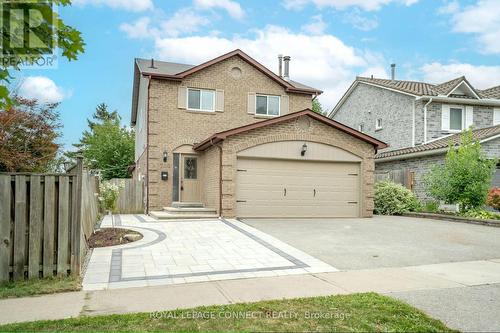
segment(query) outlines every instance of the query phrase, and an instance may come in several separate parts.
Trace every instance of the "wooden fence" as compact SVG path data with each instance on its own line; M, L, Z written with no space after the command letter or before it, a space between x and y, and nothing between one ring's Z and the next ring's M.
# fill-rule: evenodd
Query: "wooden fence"
M124 214L129 214L144 213L143 181L134 179L111 179L110 181L114 184L124 186L120 189L120 193L117 202L117 212Z
M395 169L397 170L383 171L375 171L375 182L385 181L388 180L402 185L411 190L413 190L415 180L414 179L414 172L410 171L406 169Z
M38 174L16 173L0 173L0 281L53 276L55 275L79 274L82 261L86 254L87 248L86 238L91 234L98 217L98 205L95 193L97 184L95 177L88 174L83 168L82 162L79 158L76 166L69 174Z

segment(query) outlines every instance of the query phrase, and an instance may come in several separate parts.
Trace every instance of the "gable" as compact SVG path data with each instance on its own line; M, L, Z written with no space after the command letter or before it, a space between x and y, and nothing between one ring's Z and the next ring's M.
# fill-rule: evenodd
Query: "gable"
M447 94L447 96L451 97L455 97L470 98L478 99L480 98L472 88L465 81L461 81L460 83Z

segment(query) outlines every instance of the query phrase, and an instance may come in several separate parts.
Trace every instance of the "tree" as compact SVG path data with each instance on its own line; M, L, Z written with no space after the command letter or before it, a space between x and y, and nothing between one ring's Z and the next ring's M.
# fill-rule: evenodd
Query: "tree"
M453 204L458 203L461 212L480 207L485 204L491 182L492 176L496 166L496 160L488 158L481 150L481 146L478 140L474 138L473 134L471 130L467 130L462 133L460 137L460 145L456 148L451 142L443 166L434 166L424 179L427 190L431 196L448 204Z
M17 97L14 99L15 105L0 113L0 171L9 172L45 172L51 170L59 148L57 140L60 136L59 130L61 126L59 119L59 115L56 110L58 103L44 104L40 104L35 100L30 100Z
M83 156L85 165L92 169L100 171L102 176L105 180L113 178L124 178L128 177L128 168L134 161L135 136L133 130L120 125L121 118L116 111L109 112L106 104L100 104L93 115L92 119L88 119L88 123L89 129L84 131L79 143L73 145L79 150L76 152L67 153L67 156L74 158L78 153Z
M0 64L0 109L4 109L11 105L16 100L9 97L9 90L7 86L12 78L9 69L20 70L20 64L36 62L44 55L57 48L62 51L62 55L69 60L76 60L78 55L84 52L84 43L79 31L67 25L63 21L53 9L53 6L71 6L71 0L47 0L45 1L13 1L1 3L2 8L3 24L0 28L2 41L2 47L0 51L3 58Z
M312 102L312 111L313 111L322 115L326 115L326 113L323 109L322 105L321 104L317 98L314 98Z

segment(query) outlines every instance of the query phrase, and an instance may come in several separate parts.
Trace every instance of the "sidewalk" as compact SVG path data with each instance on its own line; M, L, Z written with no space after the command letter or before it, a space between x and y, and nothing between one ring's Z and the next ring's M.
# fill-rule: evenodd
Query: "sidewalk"
M392 293L425 290L442 290L452 288L465 288L482 285L500 283L500 259L405 267L363 270L244 279L215 281L187 284L95 291L85 291L26 298L0 300L0 324L26 321L67 318L82 315L98 315L169 310L207 305L217 305L275 299L319 296L373 291L380 293Z

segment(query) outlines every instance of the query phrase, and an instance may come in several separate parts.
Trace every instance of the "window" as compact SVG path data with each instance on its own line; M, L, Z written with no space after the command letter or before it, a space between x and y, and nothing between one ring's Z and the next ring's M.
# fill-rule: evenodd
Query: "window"
M197 158L195 157L185 157L184 160L184 179L197 179Z
M256 114L258 115L279 116L280 114L280 98L279 96L275 96L257 95L256 98Z
M376 121L376 130L382 129L382 119L380 118L379 117Z
M364 130L364 124L360 124L358 127L358 130L361 132L365 131Z
M463 129L462 123L463 121L463 109L459 108L450 108L450 130L457 130L459 131Z
M211 90L193 89L189 88L188 91L188 110L210 111L214 111L215 107L215 91Z

